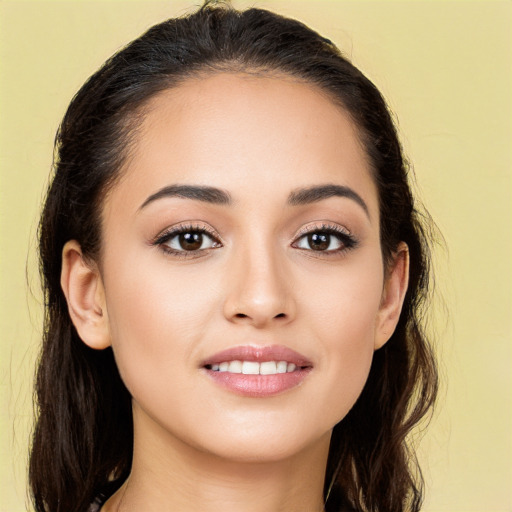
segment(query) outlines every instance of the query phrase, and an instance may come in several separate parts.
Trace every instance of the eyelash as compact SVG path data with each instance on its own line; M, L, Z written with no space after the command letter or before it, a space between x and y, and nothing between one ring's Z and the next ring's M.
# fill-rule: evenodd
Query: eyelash
M340 226L333 224L323 224L320 226L307 226L300 231L292 245L292 247L296 247L305 251L312 253L317 257L328 257L342 254L356 248L359 243L355 236ZM306 237L315 234L322 234L336 237L342 246L332 250L316 251L312 249L303 249L297 246L300 241Z
M157 236L151 243L151 245L158 246L166 253L176 257L185 258L191 258L200 256L200 254L213 248L223 247L223 245L217 233L213 230L202 226L189 224L170 228ZM188 251L186 250L177 250L172 248L167 244L175 238L182 234L186 234L189 233L193 233L205 235L212 240L213 246L205 249L200 249Z
M157 236L151 243L151 245L158 246L166 253L176 257L185 258L191 258L198 257L206 251L223 246L219 236L214 230L198 225L189 224L170 228ZM323 224L320 226L309 226L302 229L295 238L292 247L315 254L316 257L328 257L341 254L355 248L359 242L351 233L337 225L329 224ZM212 246L204 249L197 249L188 251L184 249L178 250L171 248L168 243L180 235L193 233L207 236L212 241ZM336 249L316 251L310 247L309 249L297 247L301 240L315 234L322 234L336 237L342 246Z

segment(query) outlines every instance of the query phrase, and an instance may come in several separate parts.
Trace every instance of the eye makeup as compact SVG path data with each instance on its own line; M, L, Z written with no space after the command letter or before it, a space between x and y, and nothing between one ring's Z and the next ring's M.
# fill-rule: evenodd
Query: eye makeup
M324 257L329 257L339 255L357 247L359 242L351 232L337 224L324 222L320 225L308 225L300 230L292 244L293 247L307 251L316 253L315 256Z
M201 223L193 222L187 222L169 227L159 234L149 243L153 246L157 246L167 254L180 258L197 258L223 246L220 235L211 227ZM326 222L319 224L310 224L302 228L294 238L291 247L311 253L316 257L333 257L344 253L357 247L358 241L355 236L346 229L337 224Z
M223 246L219 235L212 228L196 223L184 223L176 226L172 226L157 235L149 244L160 247L162 251L173 256L181 258L199 257L207 251L218 248Z

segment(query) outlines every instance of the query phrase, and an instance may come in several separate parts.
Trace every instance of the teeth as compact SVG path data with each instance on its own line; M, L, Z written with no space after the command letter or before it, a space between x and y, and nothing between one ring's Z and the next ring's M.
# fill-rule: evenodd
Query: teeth
M242 364L242 373L245 374L259 374L260 372L260 364L257 362L248 361L244 361Z
M260 368L259 373L262 375L267 375L276 374L277 372L277 366L275 361L270 361L268 362L263 362L260 364Z
M277 373L286 373L287 371L287 362L285 361L279 361L276 366L277 366L277 370L276 368Z
M297 366L293 363L289 363L285 361L268 361L260 363L252 361L245 361L234 360L211 365L210 369L214 371L234 373L240 373L248 375L272 375L282 373L290 373L296 370Z
M243 368L242 363L243 362L236 360L238 361L232 361L229 363L229 367L228 371L231 373L242 373Z

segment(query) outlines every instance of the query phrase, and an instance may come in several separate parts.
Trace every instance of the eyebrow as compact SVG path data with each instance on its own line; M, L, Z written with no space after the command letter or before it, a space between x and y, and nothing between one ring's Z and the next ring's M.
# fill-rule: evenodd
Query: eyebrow
M224 190L208 186L182 185L170 185L159 190L155 193L149 196L140 207L139 210L144 208L149 204L159 199L171 197L177 197L195 200L213 204L228 205L232 203L232 200L230 194Z
M345 186L330 184L315 186L295 190L290 195L288 199L288 204L295 206L308 204L320 201L332 197L342 197L350 199L356 202L364 210L368 217L370 218L368 206L359 194L349 187Z
M148 197L140 207L139 210L151 203L162 198L177 197L205 202L210 204L227 205L232 204L232 199L230 194L226 191L215 187L194 185L171 185L163 188ZM362 197L349 187L345 186L330 184L314 186L298 189L291 192L288 198L287 203L292 206L297 206L309 204L323 200L332 197L343 197L348 198L356 202L365 212L369 218L369 209Z

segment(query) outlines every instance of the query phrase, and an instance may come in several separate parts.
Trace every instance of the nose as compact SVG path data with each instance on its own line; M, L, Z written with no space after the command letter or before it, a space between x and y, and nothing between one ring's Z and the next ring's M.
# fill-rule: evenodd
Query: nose
M286 270L285 262L270 250L263 248L257 251L251 250L241 252L230 266L227 293L224 305L224 315L230 322L251 325L257 328L262 328L277 324L282 325L291 321L295 317L296 309L296 304L292 294L292 281Z

